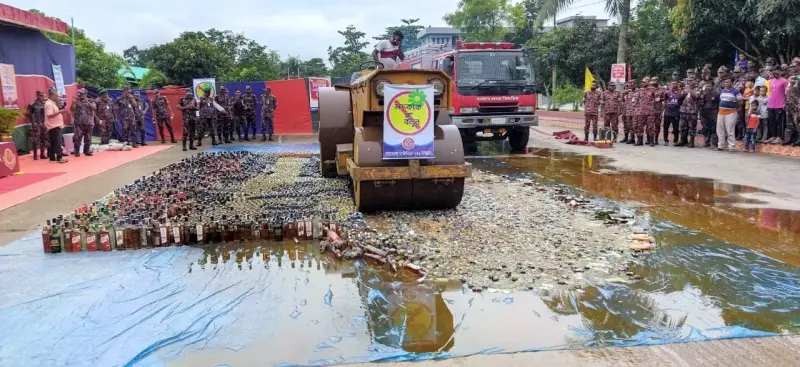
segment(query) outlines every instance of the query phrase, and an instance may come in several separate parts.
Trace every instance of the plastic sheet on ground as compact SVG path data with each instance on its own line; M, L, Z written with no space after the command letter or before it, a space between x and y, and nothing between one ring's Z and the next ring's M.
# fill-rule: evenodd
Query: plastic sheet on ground
M630 346L770 335L799 331L800 276L797 269L745 249L724 244L663 246L638 270L646 280L632 284L609 284L576 291L511 293L491 290L480 294L440 285L398 281L362 263L337 263L320 256L314 243L286 244L260 247L210 246L203 248L181 247L105 253L68 253L44 256L36 235L32 235L1 249L0 318L0 366L77 366L139 365L143 366L274 365L324 365L353 362L421 360L480 354L601 346Z

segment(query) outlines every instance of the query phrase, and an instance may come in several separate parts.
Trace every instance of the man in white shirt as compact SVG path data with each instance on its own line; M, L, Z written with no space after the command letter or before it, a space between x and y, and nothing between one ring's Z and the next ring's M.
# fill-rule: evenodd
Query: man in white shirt
M379 69L395 69L398 59L401 61L405 59L404 54L401 48L404 37L403 33L398 30L393 32L391 40L384 40L377 43L372 54L373 58Z
M53 162L65 163L69 160L63 158L62 146L63 140L62 130L64 126L63 114L68 111L60 107L60 101L59 96L55 89L50 89L50 94L49 99L45 101L44 107L45 119L45 126L47 130L49 143L48 150L49 159Z

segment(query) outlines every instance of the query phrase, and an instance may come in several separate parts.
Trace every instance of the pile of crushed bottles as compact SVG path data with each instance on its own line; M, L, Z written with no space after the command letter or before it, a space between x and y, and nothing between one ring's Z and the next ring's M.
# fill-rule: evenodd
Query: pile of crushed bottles
M311 169L319 164L319 156L299 156L241 151L237 152L201 153L165 167L122 188L118 189L101 199L76 209L73 213L48 220L42 231L42 245L45 253L90 251L134 250L144 248L231 242L326 239L329 232L340 233L342 220L353 211L348 182L343 179L325 179Z

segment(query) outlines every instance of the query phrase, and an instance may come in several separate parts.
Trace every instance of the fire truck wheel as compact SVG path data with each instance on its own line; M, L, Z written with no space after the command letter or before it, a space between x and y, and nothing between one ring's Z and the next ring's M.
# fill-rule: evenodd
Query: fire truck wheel
M530 127L524 126L526 127L517 127L510 131L508 136L510 145L513 151L521 152L525 150L529 141Z

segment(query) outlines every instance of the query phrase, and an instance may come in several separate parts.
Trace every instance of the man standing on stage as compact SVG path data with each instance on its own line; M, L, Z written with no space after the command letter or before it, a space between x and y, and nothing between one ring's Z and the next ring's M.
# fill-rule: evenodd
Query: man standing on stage
M33 153L33 159L46 158L45 149L47 146L47 131L45 127L45 123L44 106L47 99L43 92L37 90L36 95L36 99L28 105L26 116L30 124L30 128L29 137L31 150Z
M186 88L185 91L186 92L185 96L180 99L178 106L179 109L182 113L182 139L183 151L187 151L187 138L189 142L189 150L195 150L194 141L196 130L196 124L197 118L196 113L198 109L197 102L192 94L192 88Z
M232 103L233 125L236 132L238 136L238 141L250 141L248 134L248 127L246 121L244 100L243 99L240 90L236 90L234 99ZM244 139L242 136L242 130L244 130Z
M161 143L165 144L164 128L166 125L167 131L169 132L171 143L176 143L174 136L173 129L171 125L171 118L174 117L170 106L166 97L160 95L160 91L154 88L153 91L154 99L153 104L155 116L159 133L161 137Z
M223 108L223 111L217 111L217 120L219 140L220 144L224 143L229 144L233 141L233 133L231 111L231 100L226 87L222 86L220 89L220 93L214 97L216 103Z
M80 157L81 142L83 141L83 153L87 156L92 156L93 154L90 150L92 133L95 117L95 104L87 98L87 91L82 88L78 90L77 99L71 104L71 110L74 128L73 141L74 149L72 153L75 157Z
M274 125L274 112L278 105L276 97L272 95L270 87L266 87L262 96L262 125L261 129L262 133L262 142L269 140L269 141L273 141ZM267 139L267 135L269 135L269 139Z
M245 96L244 94L243 99L245 111L246 131L246 137L248 131L252 128L252 134L255 139L256 132L255 120L256 110L256 106L258 102L258 98L252 91L251 86L246 86Z
M135 123L133 129L133 138L135 142L140 142L140 145L143 146L147 145L145 141L144 118L146 113L149 108L149 104L146 99L142 99L140 94L138 91L134 93L135 110Z
M101 141L100 144L109 144L112 133L116 123L116 117L115 105L109 97L106 89L99 89L100 98L95 101L96 107L96 113L95 118L96 122L100 128Z
M126 142L134 148L139 147L133 136L133 131L136 115L134 103L135 102L131 96L129 87L125 87L121 96L116 99L115 104L116 106L115 111L122 123L122 135L120 139L121 142Z

